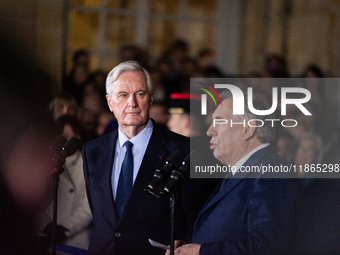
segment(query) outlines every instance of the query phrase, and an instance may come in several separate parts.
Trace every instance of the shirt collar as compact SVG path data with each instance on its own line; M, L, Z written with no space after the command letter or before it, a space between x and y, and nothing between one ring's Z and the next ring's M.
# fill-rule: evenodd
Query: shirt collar
M140 149L144 147L146 143L145 144L145 140L147 137L151 137L152 131L154 126L151 120L151 118L148 122L148 123L144 129L138 134L132 138L130 140L118 127L118 133L119 145L121 149L125 143L125 142L129 140L133 144L135 148L139 148Z
M262 144L258 146L251 151L243 157L235 164L235 168L232 168L233 172L232 171L233 176L241 166L256 152L259 150L264 148L270 145L269 143L265 143L263 144Z

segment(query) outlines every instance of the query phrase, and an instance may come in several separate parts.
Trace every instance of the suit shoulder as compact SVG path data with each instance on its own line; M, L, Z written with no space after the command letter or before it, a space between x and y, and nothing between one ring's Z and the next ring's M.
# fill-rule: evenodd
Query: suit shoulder
M118 132L114 131L112 132L111 132L89 141L84 144L84 148L85 147L89 149L95 147L101 146L110 143L108 144L112 143L115 138Z
M190 143L190 139L189 138L179 134L173 132L168 130L165 130L167 137L169 137L171 140L176 141L187 143Z
M279 156L275 151L265 156L265 161L267 161L267 163L277 164L282 165L288 165L288 163L280 156Z
M171 131L163 128L155 123L154 126L154 132L155 136L160 136L158 135L165 136L168 141L173 141L186 143L190 143L190 139L189 138Z
M263 163L273 165L273 166L278 165L288 165L288 164L283 158L278 155L275 149L272 145L271 145L261 150L260 150L258 154L254 154L260 156L258 164Z
M181 150L187 154L190 152L190 139L187 137L178 134L168 130L162 128L156 125L155 124L154 132L150 141L154 145L159 143L160 145L171 152L173 152L176 150Z

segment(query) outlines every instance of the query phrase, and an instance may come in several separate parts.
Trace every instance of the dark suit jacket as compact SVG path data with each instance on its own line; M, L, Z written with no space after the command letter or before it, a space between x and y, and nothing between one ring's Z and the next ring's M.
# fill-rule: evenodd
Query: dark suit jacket
M304 188L305 198L305 202L298 219L296 235L294 239L295 243L295 249L293 254L300 255L317 255L322 254L333 255L340 254L340 244L339 239L340 219L339 215L340 209L340 179L312 179L308 186Z
M232 178L221 188L221 183L214 191L203 207L196 221L193 236L192 243L197 243L202 244L200 254L253 254L289 254L289 246L292 240L292 236L294 228L297 210L299 206L302 194L302 189L294 179L270 179L260 178L260 175L248 173L247 174L239 173ZM269 146L256 152L245 162L244 166L249 166L265 164L275 165L286 164L286 162L276 154L272 146Z
M148 242L148 238L165 244L169 244L170 238L170 218L169 199L165 198L161 200L145 192L144 190L150 182L156 169L164 165L166 159L175 151L179 149L188 154L189 152L189 139L169 131L162 129L154 123L154 128L139 171L126 207L120 219L118 218L112 192L111 177L117 134L117 130L89 142L85 144L83 149L84 169L88 199L94 220L93 229L88 254L94 254L103 255L108 254L115 255L156 254L164 254L164 250L152 247ZM176 210L175 238L185 238L185 227L183 211L179 201L175 206ZM159 191L161 187L157 187L155 191Z

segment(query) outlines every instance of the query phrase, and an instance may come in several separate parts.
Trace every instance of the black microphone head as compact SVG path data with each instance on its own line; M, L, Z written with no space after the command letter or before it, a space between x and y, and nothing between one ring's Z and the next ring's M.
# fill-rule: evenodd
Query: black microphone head
M168 182L165 186L163 190L163 191L160 192L160 196L162 197L170 193L179 188L183 181L185 177L185 176L190 169L190 157L195 159L198 157L200 157L200 153L199 153L195 150L191 152L184 158L182 163L178 170L174 169L171 174L170 178Z
M176 168L180 166L182 160L185 156L185 155L182 150L177 150L166 160L170 163L174 164L175 167L173 168Z
M59 144L60 144L64 145L67 141L67 140L64 136L60 135L56 138L56 143Z
M82 143L79 138L75 137L72 137L66 144L65 143L63 148L66 152L67 150L67 156L73 155L80 147L81 149Z
M190 152L183 160L183 162L190 162L190 156L194 154L196 152L194 151L192 152Z
M160 169L156 170L152 180L149 185L148 184L147 190L152 190L160 183L164 182L169 176L172 170L177 168L180 166L181 162L185 155L181 150L176 150L173 154L172 153L166 161L164 166Z
M67 139L63 136L61 135L57 137L53 143L49 148L50 148L52 154L55 153L59 153L63 147L66 142L67 144Z

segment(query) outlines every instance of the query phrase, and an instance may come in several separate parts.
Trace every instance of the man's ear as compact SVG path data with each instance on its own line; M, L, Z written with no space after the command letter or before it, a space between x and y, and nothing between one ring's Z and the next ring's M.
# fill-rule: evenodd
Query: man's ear
M108 95L106 95L107 103L111 112L113 112L112 104L112 100L110 96Z
M242 140L245 140L243 141L250 139L254 136L256 129L256 124L257 124L255 120L250 120L246 123L249 124L244 127L244 128Z

